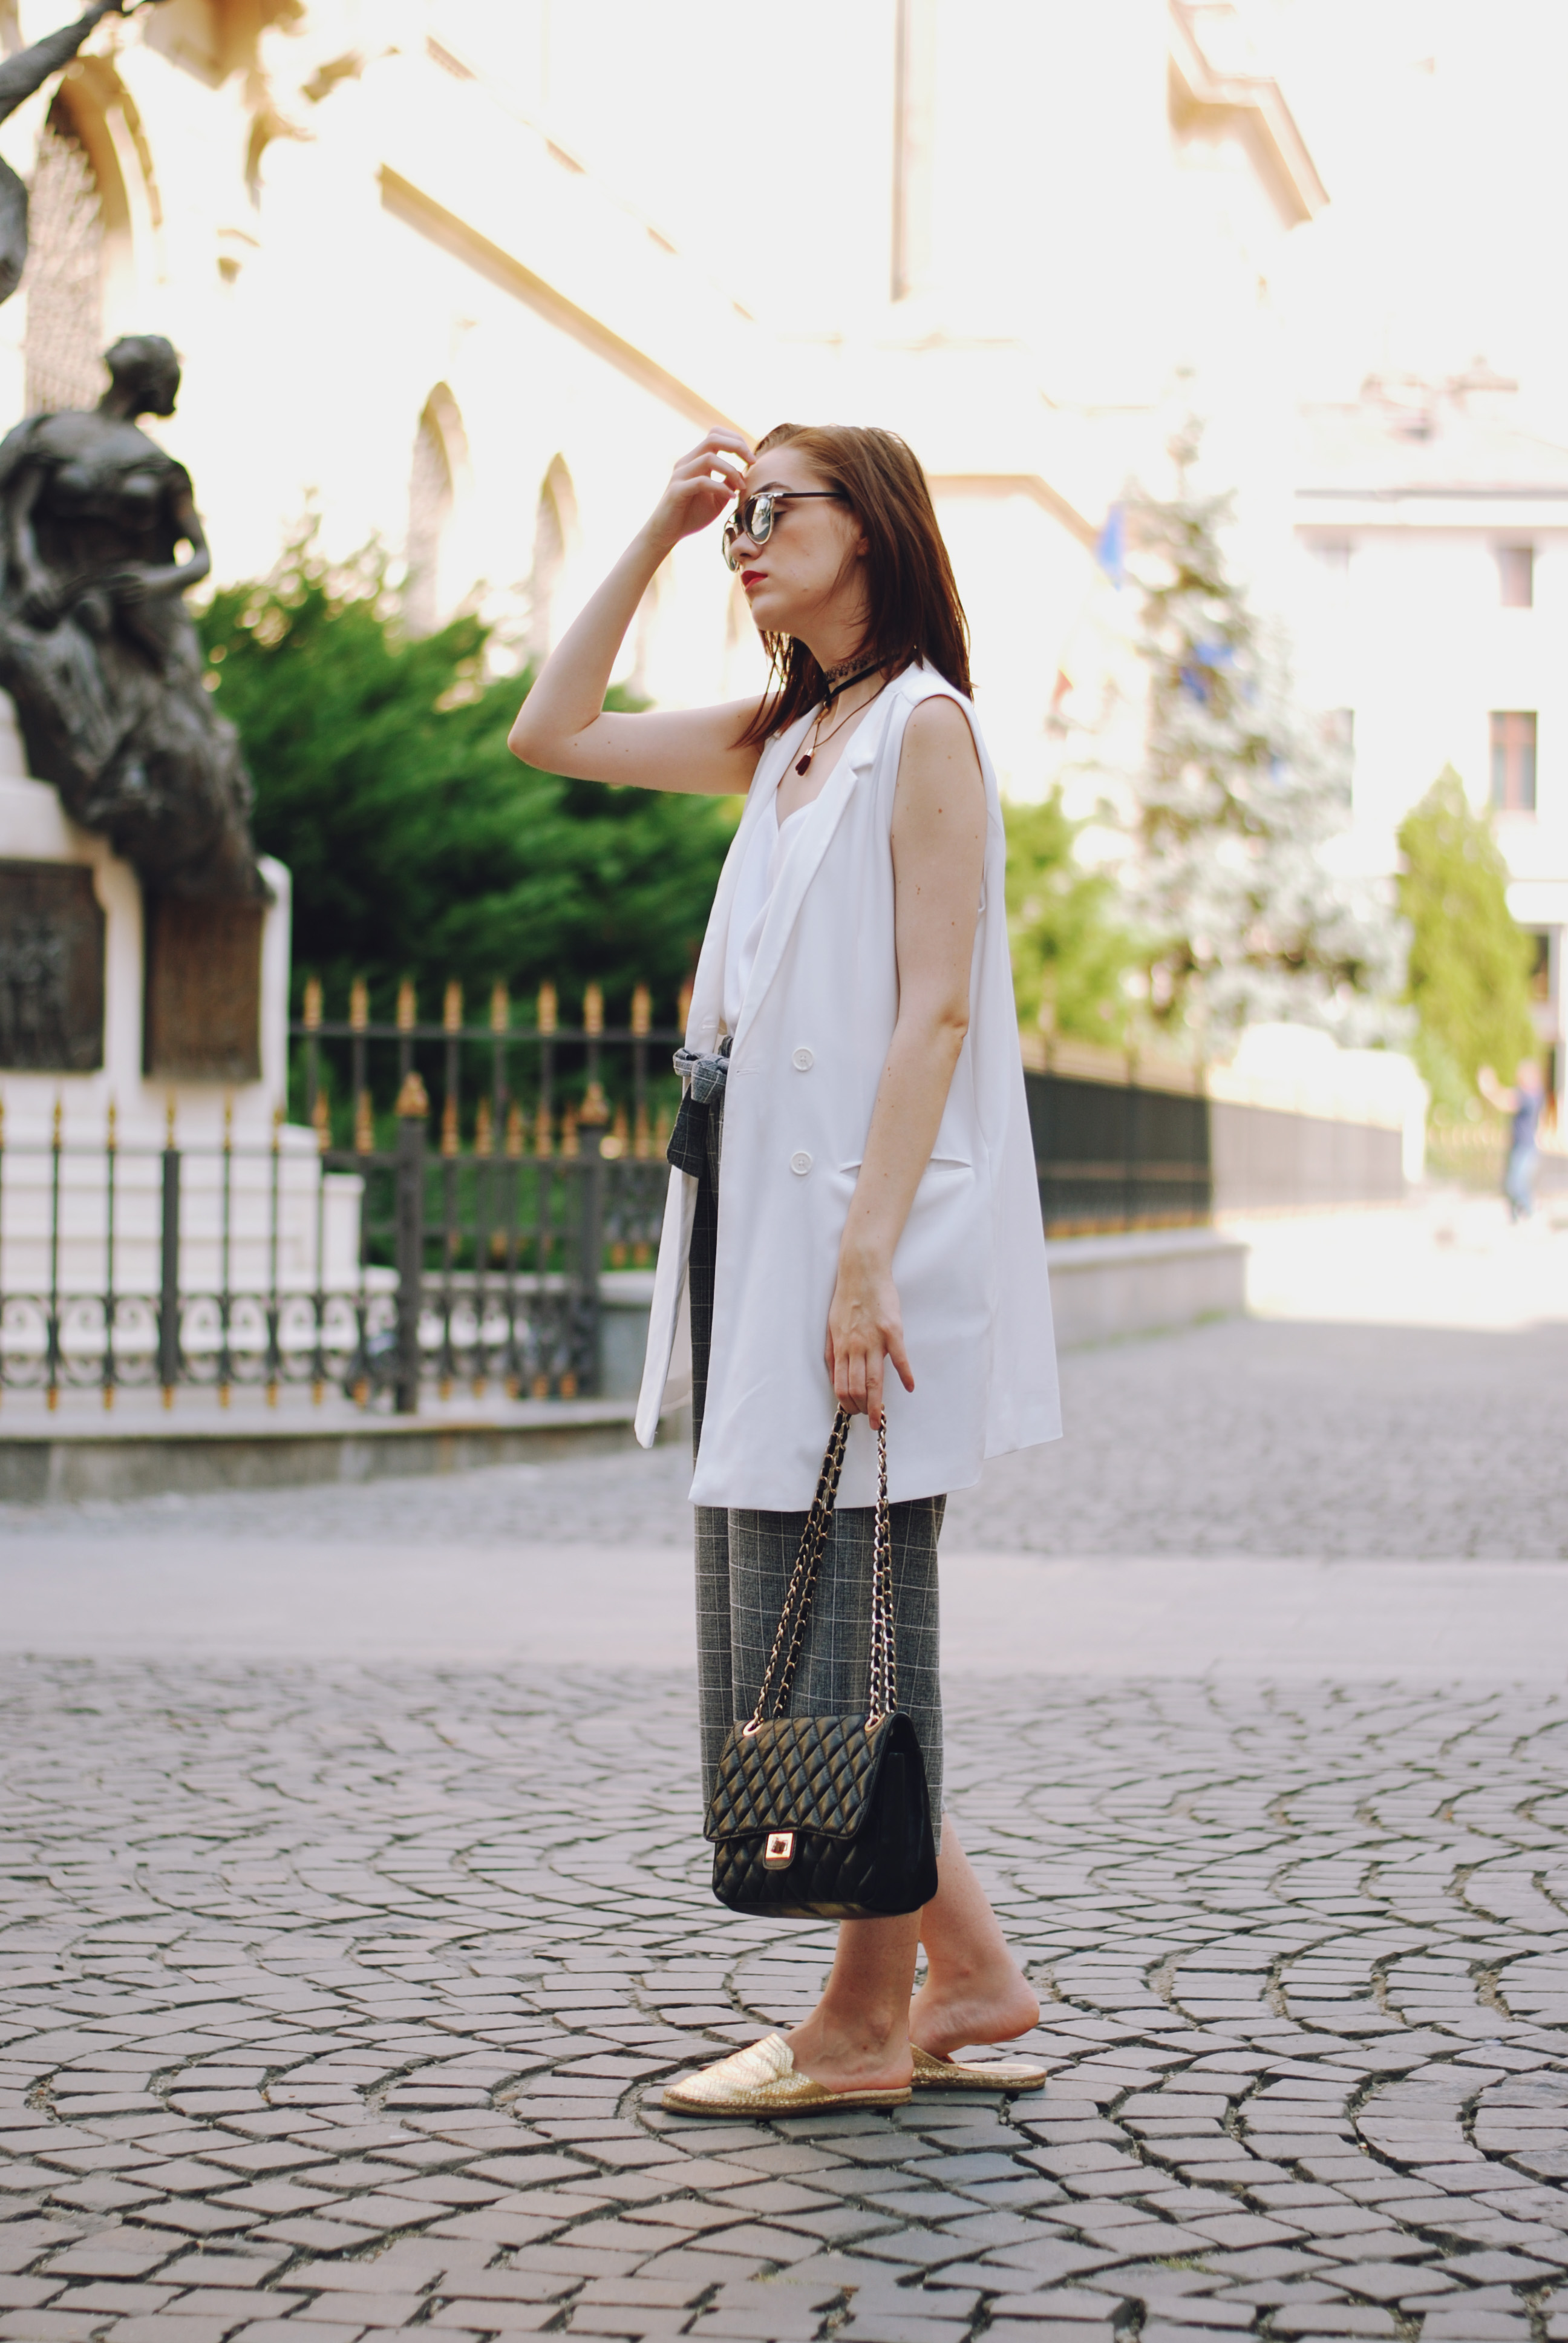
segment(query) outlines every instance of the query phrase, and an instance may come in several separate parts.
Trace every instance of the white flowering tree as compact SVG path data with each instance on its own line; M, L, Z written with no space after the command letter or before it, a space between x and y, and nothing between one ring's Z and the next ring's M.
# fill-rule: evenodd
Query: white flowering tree
M1145 696L1141 742L1117 792L1130 848L1121 870L1129 908L1143 934L1149 1012L1162 1025L1197 1028L1211 1049L1247 1022L1280 1021L1324 1026L1348 1047L1404 1039L1411 1019L1401 1005L1406 935L1391 890L1335 876L1322 849L1350 825L1348 750L1294 702L1283 641L1256 619L1227 570L1221 534L1230 517L1230 498L1197 494L1191 482L1199 434L1191 425L1171 446L1178 479L1169 500L1135 491L1125 510L1132 590L1141 598L1136 633L1140 688Z

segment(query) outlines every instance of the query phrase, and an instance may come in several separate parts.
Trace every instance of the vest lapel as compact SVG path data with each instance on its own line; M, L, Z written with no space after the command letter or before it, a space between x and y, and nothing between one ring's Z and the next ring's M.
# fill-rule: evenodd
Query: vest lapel
M770 902L734 1042L737 1053L779 969L807 891L834 837L860 775L875 761L899 695L897 679L884 695L884 705L862 722L811 810L811 814L788 858Z
M741 867L755 826L771 808L783 772L810 721L809 714L766 750L756 770L742 815L722 867L693 980L692 996L685 1036L688 1047L706 1053L717 1047L722 1015L725 961L730 914Z

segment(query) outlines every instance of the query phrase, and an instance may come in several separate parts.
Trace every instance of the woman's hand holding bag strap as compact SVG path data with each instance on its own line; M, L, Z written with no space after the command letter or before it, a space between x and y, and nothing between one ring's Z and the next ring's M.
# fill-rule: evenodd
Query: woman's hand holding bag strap
M732 1727L720 1755L704 1830L715 1845L713 1887L716 1897L739 1912L783 1917L840 1919L902 1915L920 1909L937 1893L937 1854L923 1761L913 1723L898 1710L885 1418L879 1433L879 1484L871 1583L869 1679L864 1716L805 1719L786 1714L836 1500L851 1416L841 1407L836 1416L753 1717Z

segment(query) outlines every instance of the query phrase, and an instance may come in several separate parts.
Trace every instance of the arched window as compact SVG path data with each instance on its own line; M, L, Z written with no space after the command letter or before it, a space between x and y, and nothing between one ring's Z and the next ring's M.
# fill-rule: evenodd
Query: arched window
M542 485L536 523L528 649L530 659L536 666L548 657L555 640L558 605L568 562L578 538L577 504L569 473L563 458L558 455L551 462Z
M91 407L105 390L103 294L105 226L98 182L91 158L63 99L55 97L39 142L30 192L28 258L22 283L28 298L25 334L25 402L27 412Z
M412 635L430 634L440 624L451 603L451 522L468 474L467 440L455 397L444 383L432 390L420 418L415 439L409 489L409 508L403 606L405 626Z
M438 623L441 545L452 509L454 492L451 468L445 442L435 416L428 406L421 417L415 443L410 485L406 578L403 598L405 625L410 633L422 635L433 632Z

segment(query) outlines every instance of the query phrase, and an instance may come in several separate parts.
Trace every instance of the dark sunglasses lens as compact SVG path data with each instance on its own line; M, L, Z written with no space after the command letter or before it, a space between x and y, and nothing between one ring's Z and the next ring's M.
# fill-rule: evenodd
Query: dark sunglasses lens
M754 544L759 548L766 543L772 531L776 508L773 497L763 491L749 499L744 508L745 527Z

